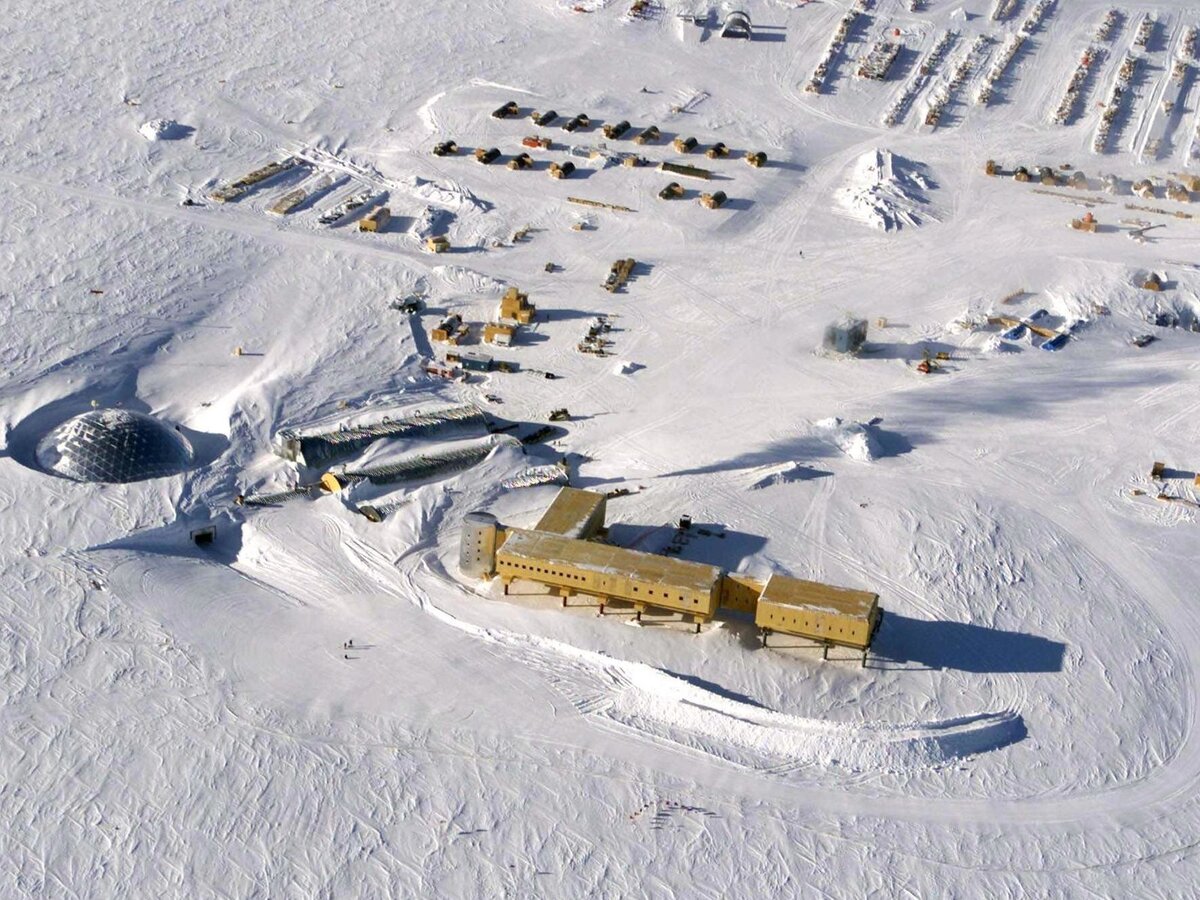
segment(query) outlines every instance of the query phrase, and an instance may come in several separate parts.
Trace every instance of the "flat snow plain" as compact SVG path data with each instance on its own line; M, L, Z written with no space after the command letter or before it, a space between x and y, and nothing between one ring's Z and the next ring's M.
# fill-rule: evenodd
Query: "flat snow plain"
M986 106L974 102L982 79L1034 5L994 23L989 3L880 1L858 19L819 96L803 90L848 6L748 1L757 39L734 42L676 16L692 8L670 0L632 21L624 3L510 0L466 4L174 3L44 4L9 29L0 176L7 199L0 240L6 283L0 308L0 743L0 895L305 897L1190 896L1198 879L1200 737L1194 728L1200 635L1196 470L1200 379L1200 226L1162 196L1161 179L1197 167L1198 63L1180 85L1169 74L1197 11L1183 1L1131 6L1107 41L1092 36L1109 5L1060 0L1017 53ZM795 650L762 651L749 624L724 620L697 636L465 583L456 568L462 514L483 507L518 527L535 523L554 488L503 489L502 481L565 453L579 487L634 490L608 505L613 540L651 550L665 546L681 513L703 528L683 556L762 576L777 571L878 591L887 614L870 667ZM466 401L511 422L540 423L557 406L575 415L552 446L500 449L457 476L249 509L232 500L314 479L268 451L280 426ZM35 468L36 440L92 403L148 411L182 427L198 464L180 476L126 485L75 484ZM442 310L484 322L507 284L527 290L543 315L503 357L560 378L495 374L459 385L427 377L428 333ZM712 184L687 181L684 200L659 201L666 174L576 157L576 176L556 182L545 169L619 119L731 147ZM395 219L380 235L318 224L320 212L365 186L385 194ZM439 139L514 155L533 132L556 141L525 173L428 152ZM1093 179L1086 192L985 177L989 157L1005 166L1073 163ZM297 151L314 162L225 205L206 199L217 185ZM1057 354L978 322L1041 310L1072 337ZM825 325L849 311L872 320L867 353L839 360L815 352ZM1132 48L1141 60L1102 155L1091 148L1122 57ZM1092 43L1107 49L1068 126L1051 121L1081 54ZM581 134L488 116L506 100L594 120ZM960 35L896 126L881 124L947 28ZM904 48L888 81L855 79L856 61L897 28ZM1098 176L1158 177L1157 200L1103 194ZM610 357L582 355L575 346L595 315L610 316ZM626 292L600 290L610 262L631 255L641 263ZM991 36L958 89L946 83L981 34ZM284 216L267 211L298 184L315 195ZM1101 226L1094 235L1069 229L1087 197ZM410 319L388 301L422 292L430 309ZM880 170L908 173L850 208ZM215 521L217 545L193 548L187 532ZM951 357L934 375L915 372L924 349ZM441 230L455 250L431 256L419 238ZM937 128L922 125L931 97L950 96ZM587 211L568 195L624 205L636 212ZM363 501L393 508L381 525L354 512ZM682 159L665 142L639 150L653 162ZM715 212L695 202L709 188L731 198ZM1145 14L1158 19L1144 49L1133 46ZM1167 284L1159 295L1138 287L1151 270ZM1165 483L1147 478L1154 459L1173 468ZM767 168L742 163L745 150L765 151ZM1138 222L1166 225L1130 241Z

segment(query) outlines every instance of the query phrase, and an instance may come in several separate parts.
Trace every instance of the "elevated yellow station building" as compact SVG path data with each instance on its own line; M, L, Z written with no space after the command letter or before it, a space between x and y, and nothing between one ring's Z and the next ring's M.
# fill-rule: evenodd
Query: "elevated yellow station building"
M832 644L861 650L864 660L882 616L877 595L776 574L765 583L742 574L728 573L716 566L613 546L602 541L606 508L604 494L564 487L533 529L507 529L488 513L471 513L465 518L460 549L460 567L465 575L501 578L506 595L512 581L521 580L546 585L564 599L581 594L597 599L602 613L607 602L616 601L632 605L638 617L649 611L676 613L699 628L723 609L752 614L763 635L764 647L771 633L789 634L815 642L827 651Z

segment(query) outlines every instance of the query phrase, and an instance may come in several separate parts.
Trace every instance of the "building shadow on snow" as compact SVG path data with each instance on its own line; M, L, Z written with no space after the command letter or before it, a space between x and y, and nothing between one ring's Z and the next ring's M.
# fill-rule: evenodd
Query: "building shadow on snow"
M1024 673L1057 672L1062 671L1066 645L1060 642L1022 632L1006 631L968 623L922 620L886 612L872 647L869 665L874 668L947 669L978 673Z

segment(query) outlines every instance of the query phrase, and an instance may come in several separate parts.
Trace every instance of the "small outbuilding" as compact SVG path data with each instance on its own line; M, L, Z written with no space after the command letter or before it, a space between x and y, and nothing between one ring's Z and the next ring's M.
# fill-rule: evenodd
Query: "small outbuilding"
M678 199L684 197L684 188L677 182L671 182L658 193L660 199L668 200L673 199Z
M626 120L621 120L620 122L605 124L602 129L606 138L615 140L619 138L627 132L630 128L630 123Z
M378 232L384 229L391 218L390 209L387 207L378 207L360 221L359 226L360 231L367 232Z
M741 10L733 10L726 17L721 32L721 37L726 38L752 40L752 28L749 14Z
M847 316L831 324L826 327L823 338L823 346L826 350L838 353L851 354L857 352L866 341L868 326L867 320Z
M659 128L655 125L650 125L634 138L635 143L640 144L652 143L661 139L661 133Z
M1169 181L1166 186L1165 191L1166 198L1175 202L1190 203L1192 198L1189 189L1179 182Z

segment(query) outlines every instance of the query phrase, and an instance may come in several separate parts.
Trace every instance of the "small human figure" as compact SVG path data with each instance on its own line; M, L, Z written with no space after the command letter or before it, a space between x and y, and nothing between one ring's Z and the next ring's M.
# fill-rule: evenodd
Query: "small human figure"
M347 655L349 654L344 654L344 659L348 660L351 658Z
M353 643L353 639L350 639L347 644L348 648L353 648L354 644Z

